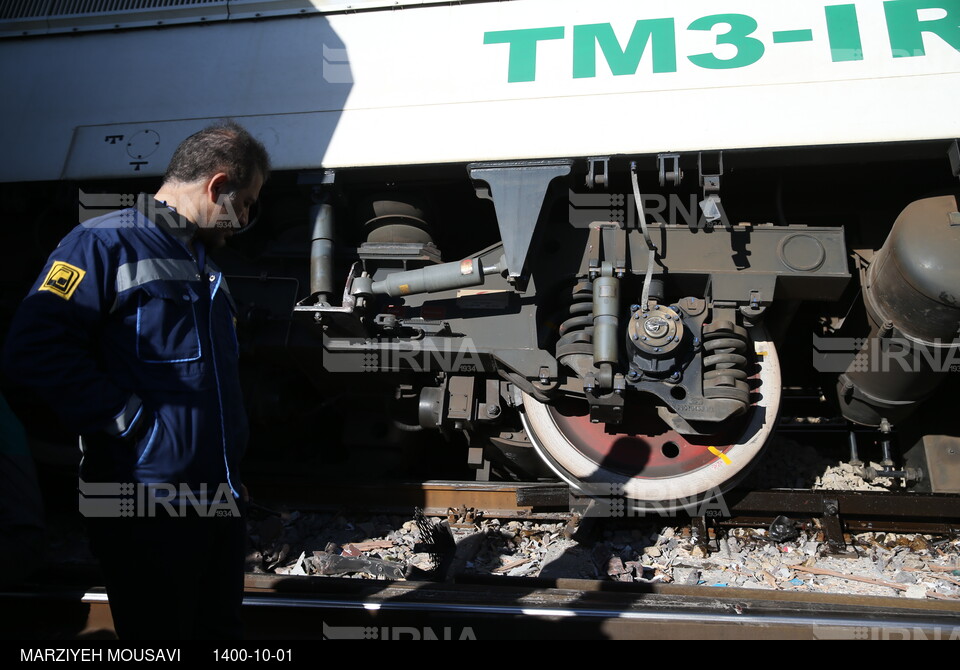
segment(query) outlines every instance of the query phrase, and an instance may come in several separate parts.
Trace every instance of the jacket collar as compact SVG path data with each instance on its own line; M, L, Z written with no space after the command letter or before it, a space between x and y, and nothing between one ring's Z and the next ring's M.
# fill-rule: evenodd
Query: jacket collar
M198 226L162 201L158 201L148 194L142 194L137 198L136 209L159 228L188 246L194 238L198 230Z

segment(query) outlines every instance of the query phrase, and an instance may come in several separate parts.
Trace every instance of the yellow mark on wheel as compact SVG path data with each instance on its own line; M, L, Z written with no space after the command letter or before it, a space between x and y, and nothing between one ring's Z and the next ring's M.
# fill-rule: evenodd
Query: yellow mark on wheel
M726 464L729 465L732 463L730 458L725 454L719 450L711 446L707 448L711 453L720 459Z
M756 354L757 355L762 357L767 355L768 352L764 351L757 351Z

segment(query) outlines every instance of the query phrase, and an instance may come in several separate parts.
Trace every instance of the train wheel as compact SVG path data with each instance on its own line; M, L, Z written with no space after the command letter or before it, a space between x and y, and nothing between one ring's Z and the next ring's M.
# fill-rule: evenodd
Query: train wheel
M752 378L752 403L745 415L727 423L721 431L709 436L684 436L672 430L659 418L655 407L640 394L631 394L627 399L623 422L616 426L591 423L584 402L578 398L547 405L524 394L522 422L535 448L543 460L580 495L622 495L639 510L672 511L697 505L731 488L745 475L761 453L773 431L778 416L781 390L780 367L774 346L761 328L752 328L750 334L755 347L758 369Z

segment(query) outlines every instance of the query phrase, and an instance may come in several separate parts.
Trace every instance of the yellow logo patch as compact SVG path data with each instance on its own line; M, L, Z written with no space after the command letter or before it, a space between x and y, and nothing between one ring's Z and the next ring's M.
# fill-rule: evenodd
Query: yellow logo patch
M49 291L67 300L71 299L76 289L86 274L84 270L70 264L60 261L55 261L43 282L37 291Z

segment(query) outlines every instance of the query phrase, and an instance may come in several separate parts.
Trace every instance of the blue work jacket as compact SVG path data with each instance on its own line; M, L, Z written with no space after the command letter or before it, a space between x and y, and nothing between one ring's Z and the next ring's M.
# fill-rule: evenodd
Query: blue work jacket
M213 490L226 482L237 497L240 490L239 463L246 446L248 427L239 380L235 309L221 271L205 257L201 245L190 246L197 226L149 196L141 196L136 206L87 221L70 232L50 256L38 280L16 314L6 345L6 369L9 377L40 392L67 426L83 436L82 480L185 484L193 490Z

